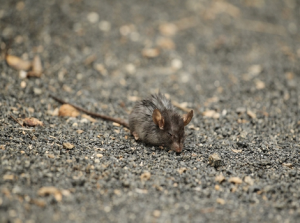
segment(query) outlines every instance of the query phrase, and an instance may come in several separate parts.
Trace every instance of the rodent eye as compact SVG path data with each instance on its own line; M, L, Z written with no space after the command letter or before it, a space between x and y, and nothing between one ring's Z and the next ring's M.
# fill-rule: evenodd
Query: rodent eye
M174 136L169 132L168 133L170 136Z

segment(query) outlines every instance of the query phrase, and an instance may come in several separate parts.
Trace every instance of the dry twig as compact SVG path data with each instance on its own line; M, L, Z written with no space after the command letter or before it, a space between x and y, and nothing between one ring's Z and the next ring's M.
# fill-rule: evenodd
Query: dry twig
M10 116L10 117L22 127L23 127L23 123L22 125L11 113Z

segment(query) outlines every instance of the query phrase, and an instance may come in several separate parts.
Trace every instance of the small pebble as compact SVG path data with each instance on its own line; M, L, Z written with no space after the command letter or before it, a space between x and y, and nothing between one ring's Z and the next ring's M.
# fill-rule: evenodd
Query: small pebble
M216 168L220 166L221 166L222 162L221 156L217 153L214 153L210 155L209 158L209 165L210 165Z
M90 23L94 23L98 22L99 18L99 17L98 13L94 12L92 12L88 14L87 17L87 18Z

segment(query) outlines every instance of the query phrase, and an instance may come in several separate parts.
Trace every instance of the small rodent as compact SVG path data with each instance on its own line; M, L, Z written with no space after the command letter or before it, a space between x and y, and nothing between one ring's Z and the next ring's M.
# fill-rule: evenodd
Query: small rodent
M69 104L75 108L91 116L114 122L115 122L129 129L135 139L153 145L162 145L167 147L178 153L182 152L185 137L184 132L184 128L191 120L193 116L193 110L190 111L182 116L177 113L170 101L160 93L158 94L152 95L148 98L137 102L129 116L129 122L124 120L88 111L85 109L62 100L52 95L50 97L63 104Z

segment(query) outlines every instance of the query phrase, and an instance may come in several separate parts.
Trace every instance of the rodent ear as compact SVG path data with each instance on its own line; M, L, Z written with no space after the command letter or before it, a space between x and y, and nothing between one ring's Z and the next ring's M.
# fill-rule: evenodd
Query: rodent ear
M183 115L183 118L184 126L188 125L191 120L193 116L193 110L190 111L186 114Z
M154 123L159 126L160 129L163 130L165 122L164 123L164 119L161 114L159 110L157 109L156 108L153 112L152 116L153 120Z

